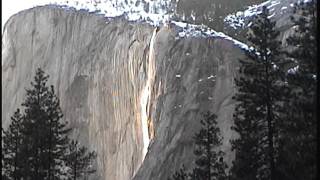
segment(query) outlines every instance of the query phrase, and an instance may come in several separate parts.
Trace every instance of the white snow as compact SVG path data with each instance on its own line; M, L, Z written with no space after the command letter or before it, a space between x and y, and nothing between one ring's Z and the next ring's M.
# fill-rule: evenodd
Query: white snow
M215 76L211 75L206 79L211 79L217 77Z
M280 0L276 1L271 1L271 5L267 6L268 9L270 9L275 6L279 4L280 4Z
M299 66L294 66L296 67L291 68L287 71L289 75L290 74L295 74L296 72L299 68Z
M204 25L198 25L190 24L182 22L174 21L170 21L171 15L168 11L169 11L169 4L171 0L147 0L143 1L137 0L82 0L84 1L76 0L31 0L29 5L25 7L28 8L35 7L35 6L48 4L55 7L59 7L69 11L73 11L75 10L80 11L84 11L93 13L104 16L108 19L121 16L125 18L129 21L134 21L145 22L151 25L156 26L160 26L170 22L170 23L176 25L177 33L176 39L190 36L195 37L217 37L233 41L233 43L241 48L246 49L248 48L247 45L232 38L228 36L221 32L217 32L211 29ZM253 7L242 14L240 13L242 12L236 13L245 16L250 16L256 13L253 9Z
M278 69L279 67L275 64L272 65L273 69Z
M275 7L281 5L281 0L269 0L260 4L249 6L246 10L242 11L240 11L230 14L224 18L224 22L229 26L234 29L243 28L251 26L251 21L252 17L261 13L262 11L262 7L265 6L269 9L269 11L274 13L267 18L271 18L277 14L275 13L282 13L280 12L275 12ZM288 8L286 7L281 7L282 10ZM293 5L294 4L290 5L293 6Z
M276 3L273 3L275 2L270 0L257 5L254 5L250 6L244 11L240 11L233 13L229 15L224 18L224 22L230 26L231 27L235 29L239 28L243 28L245 25L245 20L253 16L261 13L262 11L261 12L262 7L267 5L268 4L272 4L268 6L271 7L272 7L276 5L277 2L278 4L278 1L275 1Z
M159 26L169 22L177 26L177 35L176 39L190 36L195 37L218 37L232 41L236 45L243 49L249 50L247 45L228 36L223 33L215 31L203 25L188 24L183 22L173 21L170 22L171 15L169 12L169 4L171 0L146 0L142 1L138 0L28 0L20 1L18 2L12 3L16 8L16 12L25 9L41 5L50 4L68 10L75 10L91 12L101 15L107 18L111 18L121 16L130 21L139 21L148 23L154 26ZM280 4L280 0L268 0L260 4L250 6L244 11L239 11L225 17L224 21L231 27L235 29L251 25L252 23L246 21L248 18L261 13L261 8L266 5L269 9L277 6ZM269 16L270 18L276 15L275 13ZM309 2L312 0L305 0L302 2ZM282 10L288 8L282 6ZM8 2L10 0L5 0L4 2ZM9 2L13 2L16 0L11 0ZM294 6L293 2L290 6Z
M171 23L176 25L178 30L178 35L183 38L184 37L217 37L232 41L234 44L242 49L248 50L248 46L245 44L235 39L234 39L227 35L221 32L218 32L204 25L200 25L188 24L183 22L171 21Z
M269 19L273 17L274 15L275 17L275 13L272 14L268 16Z
M123 16L132 21L142 20L148 22L153 25L163 24L166 19L170 18L170 14L168 12L170 5L170 0L159 0L153 1L147 0L143 1L139 0L22 0L24 1L12 0L5 0L6 4L6 7L12 7L7 10L7 8L3 8L6 10L4 22L13 14L18 12L22 10L38 6L49 5L53 5L58 6L67 10L79 10L97 13L109 18L112 17Z

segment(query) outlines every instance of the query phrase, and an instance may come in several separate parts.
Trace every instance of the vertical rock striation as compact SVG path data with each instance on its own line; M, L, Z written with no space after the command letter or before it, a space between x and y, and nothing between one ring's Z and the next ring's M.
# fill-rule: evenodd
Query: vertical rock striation
M53 84L60 99L65 120L69 121L71 126L75 128L73 136L92 149L97 151L98 155L97 163L100 179L130 179L142 162L143 136L142 132L141 117L140 95L147 79L148 55L150 39L154 28L144 25L137 25L118 20L106 23L104 19L92 14L77 12L67 12L59 8L41 7L21 12L10 19L7 23L2 41L4 49L2 55L2 80L3 84L2 99L2 112L3 126L6 127L13 111L22 103L25 93L24 87L29 87L36 68L41 67L50 75L49 84Z
M226 158L230 165L233 155L229 141L235 135L230 129L234 104L232 97L235 92L234 85L234 78L237 74L238 60L242 55L241 50L235 47L232 42L223 39L215 38L185 38L176 40L174 34L171 29L162 28L157 34L154 44L155 54L155 79L152 86L152 90L150 100L150 117L154 125L154 137L149 146L149 150L143 163L133 180L158 180L167 179L168 176L184 164L187 169L192 167L193 155L193 134L201 128L199 121L203 112L210 111L218 114L218 122L224 137L222 149L227 153Z
M98 174L91 179L126 180L132 179L139 180L162 180L167 178L170 173L177 169L184 163L187 168L192 166L193 136L198 129L202 111L211 111L218 115L218 122L224 137L222 149L227 152L226 159L230 162L234 156L230 151L229 139L234 136L230 129L234 104L231 98L235 91L233 80L237 73L237 59L242 55L241 50L230 41L219 38L177 38L174 28L163 27L160 30L143 23L130 23L120 19L107 20L97 15L79 11L66 10L50 6L35 8L21 12L11 18L6 24L2 40L3 51L2 56L2 124L4 128L8 126L10 117L14 111L23 101L25 94L25 88L30 87L30 82L34 75L36 68L40 67L50 75L49 84L53 84L60 99L64 117L74 129L72 136L78 139L92 150L96 150L98 154L97 162Z

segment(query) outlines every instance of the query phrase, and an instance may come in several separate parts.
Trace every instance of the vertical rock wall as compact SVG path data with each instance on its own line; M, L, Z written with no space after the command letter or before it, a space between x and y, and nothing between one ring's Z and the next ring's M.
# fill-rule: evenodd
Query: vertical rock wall
M226 159L230 162L233 156L230 150L229 139L234 136L230 129L234 102L230 99L234 93L234 84L233 79L236 75L237 61L243 53L229 41L217 38L188 38L176 39L174 29L162 28L158 31L151 26L139 23L129 23L119 19L110 21L96 15L83 12L68 11L52 7L40 7L21 12L10 19L6 25L2 42L2 127L8 127L10 117L16 108L20 106L25 96L25 88L29 87L37 67L42 67L46 73L50 75L49 84L53 84L60 99L64 117L74 129L72 137L80 139L81 143L98 153L97 165L99 173L90 179L126 180L130 179L141 180L165 180L171 172L180 167L184 163L187 168L192 166L193 135L199 128L199 122L202 112L208 111L215 112L218 116L218 122L224 137L224 142L222 147L227 153ZM148 128L146 137L146 123Z
M154 137L151 141L149 147L146 157L134 180L161 180L165 179L184 164L187 169L193 168L193 148L194 144L193 137L194 133L198 131L200 127L200 121L202 114L208 111L218 114L218 123L224 137L222 149L227 153L225 159L230 164L234 156L231 150L229 140L236 135L230 129L232 122L232 115L235 102L231 99L235 92L234 81L234 77L236 77L238 68L238 58L242 57L241 50L236 47L229 41L217 38L190 38L176 39L172 29L162 28L157 34L154 45L155 51L155 80L152 86L152 90L150 104L150 117L153 123L155 132Z
M36 68L41 67L50 76L48 84L53 84L60 99L64 117L74 129L72 137L80 139L81 143L97 151L98 155L97 165L99 174L96 178L125 180L131 178L142 162L142 151L143 147L140 98L142 89L145 85L147 78L148 56L150 39L154 28L145 25L131 24L118 20L106 23L106 20L93 14L69 12L57 8L41 7L21 12L9 20L6 26L2 42L3 51L2 72L2 111L3 127L7 127L10 117L16 108L20 106L25 96L25 88L30 88L30 83L35 73Z

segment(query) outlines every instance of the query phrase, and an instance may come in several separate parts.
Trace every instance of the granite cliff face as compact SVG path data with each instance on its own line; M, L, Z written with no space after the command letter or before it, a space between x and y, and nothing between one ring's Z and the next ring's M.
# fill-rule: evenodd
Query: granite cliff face
M163 27L159 29L144 23L136 23L118 19L107 20L97 15L88 13L46 6L35 8L21 12L11 18L6 24L2 40L2 126L7 128L11 114L19 107L25 97L25 88L30 86L30 82L34 75L36 68L41 67L46 73L50 75L49 84L53 84L60 99L64 117L74 129L73 136L91 149L97 151L98 155L97 164L98 171L96 176L90 179L127 180L164 180L184 163L187 168L192 166L193 152L192 136L200 127L199 121L203 112L210 111L218 114L218 123L224 137L222 149L227 153L226 160L230 163L233 158L229 141L235 135L230 129L234 104L231 98L235 92L234 79L237 75L238 60L242 55L241 50L231 41L221 38L188 37L178 38L174 27Z

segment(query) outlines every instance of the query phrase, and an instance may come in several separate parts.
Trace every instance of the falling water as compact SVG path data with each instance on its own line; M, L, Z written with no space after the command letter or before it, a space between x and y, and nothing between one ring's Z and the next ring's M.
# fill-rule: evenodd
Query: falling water
M146 155L148 146L150 141L148 133L148 126L147 122L148 118L147 113L147 105L149 93L148 94L149 88L146 86L143 90L141 96L141 119L143 138L143 160L145 156Z
M150 47L148 64L148 69L147 80L145 86L142 91L140 98L141 108L141 119L143 138L143 159L144 159L147 152L150 140L148 126L148 113L149 111L148 102L150 99L151 93L151 89L150 87L154 77L154 49L153 44L154 46L154 40L156 33L156 29L154 29L152 37L151 36Z

